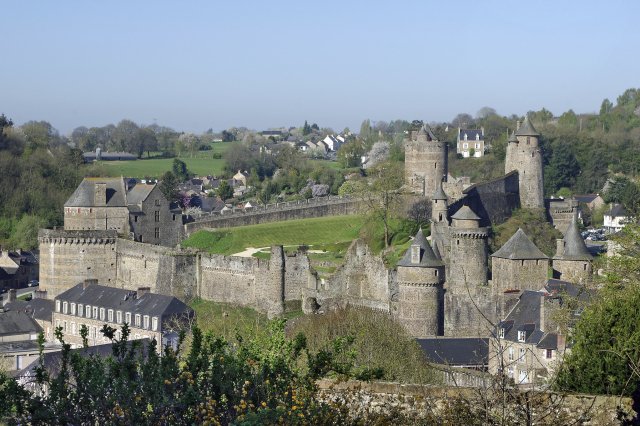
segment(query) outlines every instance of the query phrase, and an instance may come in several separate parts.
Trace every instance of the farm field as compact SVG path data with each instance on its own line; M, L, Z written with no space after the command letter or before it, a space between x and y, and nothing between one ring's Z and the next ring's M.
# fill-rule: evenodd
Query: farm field
M151 177L159 178L164 173L172 169L173 158L143 158L135 161L104 161L96 164L105 168L107 172L110 176L121 176L138 178ZM220 142L211 144L212 149L207 151L200 151L194 154L193 156L186 154L177 158L185 162L189 171L198 175L218 175L222 174L225 162L223 159L217 159L212 157L216 153L224 154L230 147L239 142L229 143L224 143Z

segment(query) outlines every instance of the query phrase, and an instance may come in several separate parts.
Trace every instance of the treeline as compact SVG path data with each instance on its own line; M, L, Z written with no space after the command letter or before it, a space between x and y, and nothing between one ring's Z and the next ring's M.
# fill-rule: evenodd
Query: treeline
M63 204L80 182L82 160L81 151L70 147L66 142L49 123L31 121L19 127L14 127L10 119L1 114L0 119L0 244L4 247L30 249L37 247L37 233L39 228L63 224Z

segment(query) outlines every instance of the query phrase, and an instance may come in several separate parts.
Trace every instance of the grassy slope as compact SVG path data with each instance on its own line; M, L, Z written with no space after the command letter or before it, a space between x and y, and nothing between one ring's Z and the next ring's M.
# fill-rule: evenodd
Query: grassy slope
M279 244L286 245L300 245L305 244L314 247L332 245L339 243L349 242L357 237L365 219L361 216L337 216L321 218L305 219L240 227L217 231L200 231L194 234L181 244L185 247L192 247L213 253L232 254L242 251L248 247L266 247Z
M117 161L101 162L100 165L105 166L110 176L121 176L142 178L147 177L160 177L163 173L172 169L173 158L144 158L136 161ZM221 175L225 163L223 159L216 159L212 158L214 153L225 153L234 143L213 143L212 150L196 152L192 158L188 155L179 158L186 163L189 171L198 175Z

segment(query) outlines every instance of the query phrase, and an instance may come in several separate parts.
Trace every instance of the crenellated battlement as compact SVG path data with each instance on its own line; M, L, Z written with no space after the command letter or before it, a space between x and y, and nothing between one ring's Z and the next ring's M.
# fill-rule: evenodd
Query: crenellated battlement
M100 231L92 230L75 230L71 231L67 230L49 229L40 229L38 233L38 240L40 244L60 244L69 245L73 244L80 245L93 245L116 244L117 232L114 230L104 230Z

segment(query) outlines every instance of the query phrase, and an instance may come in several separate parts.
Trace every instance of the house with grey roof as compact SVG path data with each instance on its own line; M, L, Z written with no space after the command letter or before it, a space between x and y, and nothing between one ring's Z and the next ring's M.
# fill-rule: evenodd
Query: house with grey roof
M38 259L33 252L20 250L8 250L0 247L0 289L14 289L26 287L30 281L37 280L39 266Z
M121 327L126 323L130 330L129 340L154 339L158 342L158 351L161 352L163 347L176 344L180 329L187 327L194 316L194 311L176 297L152 293L147 286L133 291L96 284L98 280L85 280L85 281L56 296L54 300L55 306L52 319L54 327L62 327L66 342L75 347L83 346L81 330L84 325L88 330L87 342L89 346L108 343L108 339L101 331L105 325L116 329L116 339L121 338Z
M604 214L604 229L608 234L612 234L620 231L625 225L628 219L628 216L624 208L621 204L613 204L609 210Z
M175 246L180 240L183 221L181 212L165 198L157 183L132 183L122 178L85 178L64 205L64 230L115 230L118 234L129 237L136 241L167 246Z
M478 158L483 156L485 152L485 143L484 128L476 129L463 129L459 127L458 129L457 144L457 153L461 155L465 158L473 157Z

